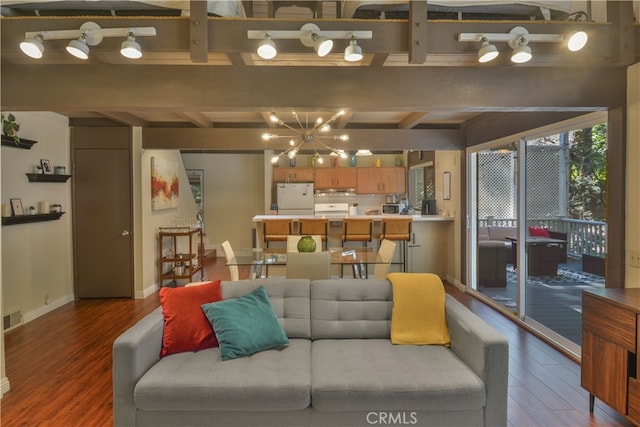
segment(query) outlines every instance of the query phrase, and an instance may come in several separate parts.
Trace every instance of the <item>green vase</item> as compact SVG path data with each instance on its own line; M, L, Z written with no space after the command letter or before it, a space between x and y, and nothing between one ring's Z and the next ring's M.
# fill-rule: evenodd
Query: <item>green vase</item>
M312 236L306 235L307 236L302 236L299 240L297 246L298 251L301 252L315 252L316 248L316 243Z

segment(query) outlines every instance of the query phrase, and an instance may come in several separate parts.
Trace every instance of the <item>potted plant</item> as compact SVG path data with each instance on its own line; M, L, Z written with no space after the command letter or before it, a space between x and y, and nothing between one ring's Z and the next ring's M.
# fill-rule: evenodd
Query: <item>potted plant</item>
M9 112L8 115L1 114L2 126L2 131L5 136L12 138L15 144L17 145L20 143L20 139L17 134L20 128L20 124L15 121L15 116Z

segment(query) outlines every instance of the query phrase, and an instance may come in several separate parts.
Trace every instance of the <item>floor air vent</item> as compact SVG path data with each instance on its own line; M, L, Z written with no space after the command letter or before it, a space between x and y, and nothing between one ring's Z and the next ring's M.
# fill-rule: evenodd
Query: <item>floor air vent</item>
M16 326L21 323L22 319L21 311L19 310L18 310L3 317L3 330L7 330Z

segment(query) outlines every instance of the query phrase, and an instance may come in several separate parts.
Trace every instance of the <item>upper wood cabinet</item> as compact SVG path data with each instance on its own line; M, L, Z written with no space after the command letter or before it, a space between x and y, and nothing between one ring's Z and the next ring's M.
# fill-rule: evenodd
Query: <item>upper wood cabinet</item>
M355 189L357 186L357 168L339 168L331 167L329 168L315 168L315 178L314 183L316 189Z
M314 182L314 169L309 167L273 167L273 182Z
M404 167L361 167L357 169L357 193L380 194L406 193L406 171Z

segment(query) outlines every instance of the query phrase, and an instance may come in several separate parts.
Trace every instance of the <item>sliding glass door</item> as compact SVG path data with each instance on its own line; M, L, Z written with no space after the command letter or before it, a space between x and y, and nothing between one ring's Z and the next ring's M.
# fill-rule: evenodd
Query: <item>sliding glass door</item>
M602 115L592 114L574 122L562 123L553 128L532 131L529 135L519 135L469 150L469 201L470 211L468 233L469 287L489 303L523 320L570 351L579 354L581 342L581 290L604 287L604 266L606 255L606 171L607 130Z

